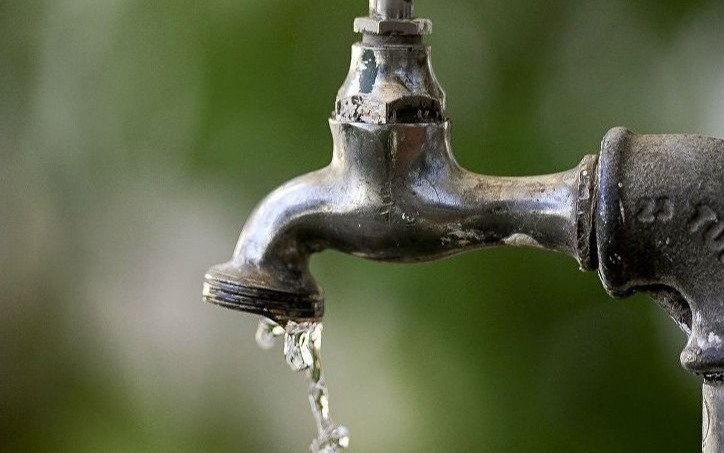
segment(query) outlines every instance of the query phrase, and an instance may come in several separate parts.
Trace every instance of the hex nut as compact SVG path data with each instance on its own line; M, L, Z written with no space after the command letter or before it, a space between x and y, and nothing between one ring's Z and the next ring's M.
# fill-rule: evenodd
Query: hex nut
M386 19L366 17L361 17L354 20L354 31L358 33L374 34L383 35L387 34L404 35L428 35L432 33L432 22L427 19L399 20L393 19Z
M348 122L360 122L376 124L413 123L438 122L445 119L443 109L439 100L425 96L415 95L408 95L392 100L383 101L365 96L358 95L338 100L335 107L335 116L337 120Z

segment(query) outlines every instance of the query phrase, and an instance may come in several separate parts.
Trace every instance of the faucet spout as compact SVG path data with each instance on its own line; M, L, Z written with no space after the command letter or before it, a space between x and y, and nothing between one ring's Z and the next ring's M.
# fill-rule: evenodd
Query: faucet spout
M309 256L326 249L334 249L351 255L378 261L405 263L435 260L470 250L501 245L540 247L565 253L577 259L582 267L587 268L591 250L586 246L592 239L590 208L596 160L593 156L586 157L580 165L570 171L544 176L514 178L479 175L466 170L457 163L450 148L449 123L376 125L330 120L335 149L328 167L293 180L273 192L256 209L243 230L231 261L211 269L206 277L204 296L209 302L265 316L282 323L288 320L317 319L323 315L323 296L308 268Z
M309 269L310 256L329 248L374 261L405 263L436 260L462 252L493 246L533 246L573 256L583 270L597 270L608 294L623 298L638 292L649 292L690 337L680 357L683 367L704 377L704 423L702 449L706 452L722 451L724 440L724 212L724 140L694 135L639 135L622 128L614 128L604 137L599 156L588 155L572 170L543 176L505 177L478 175L459 166L451 150L446 96L433 71L429 49L422 37L432 32L432 22L415 16L413 0L370 0L369 16L355 19L354 28L364 36L353 46L350 70L337 95L330 124L333 140L333 156L329 166L288 182L269 195L255 210L243 229L231 261L211 268L205 276L203 297L208 302L270 318L280 324L321 319L324 312L324 297Z
M590 155L571 171L543 176L518 178L483 176L466 170L457 163L450 148L450 126L446 113L446 96L432 70L430 50L421 40L431 29L428 20L414 18L411 0L370 1L370 17L358 19L355 26L365 37L353 46L349 74L339 91L330 123L334 146L330 166L291 181L270 194L256 209L244 227L231 261L210 269L205 278L204 297L207 302L265 316L280 323L321 318L324 308L322 292L309 271L309 256L328 248L371 260L404 263L435 260L470 250L499 245L532 246L563 252L575 258L583 269L594 269L592 207L597 158Z

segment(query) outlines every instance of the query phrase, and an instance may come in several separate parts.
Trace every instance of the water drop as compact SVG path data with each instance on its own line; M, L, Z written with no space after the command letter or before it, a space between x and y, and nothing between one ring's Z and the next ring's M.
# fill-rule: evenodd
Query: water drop
M335 426L321 435L313 441L310 447L310 453L341 453L349 447L349 432L347 428L341 425L339 426Z
M285 334L284 328L269 319L264 318L259 321L259 324L255 336L255 338L258 346L263 349L268 350L274 347L277 338Z
M321 343L322 323L299 323L289 322L286 328L284 347L284 354L289 365L293 371L302 371L314 368L315 356L315 352L321 348Z
M321 322L288 322L284 328L268 319L261 319L256 335L257 343L263 348L268 349L272 347L276 338L284 334L284 354L287 362L292 370L305 373L308 386L308 396L310 404L317 426L317 437L311 442L310 453L342 453L348 449L350 442L348 429L344 426L335 424L330 418L329 399L327 387L322 370L321 359L321 347L323 326Z

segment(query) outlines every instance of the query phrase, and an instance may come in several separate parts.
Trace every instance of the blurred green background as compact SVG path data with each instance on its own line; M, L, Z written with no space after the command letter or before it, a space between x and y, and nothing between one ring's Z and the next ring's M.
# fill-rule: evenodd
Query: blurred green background
M326 165L332 149L326 120L348 67L352 18L366 13L366 1L136 0L0 0L0 423L0 446L4 451L305 452L314 432L302 377L289 371L279 351L261 351L253 344L254 318L200 303L203 271L229 257L244 219L262 195L293 176ZM439 452L589 452L696 451L700 439L699 383L677 365L684 336L647 297L611 302L593 274L581 274L569 258L533 250L495 249L419 266L382 265L328 252L314 259L313 270L328 294L324 356L335 419L351 428L353 452ZM724 2L641 0L417 0L418 13L434 20L433 53L437 75L448 93L454 147L462 165L487 174L537 174L572 168L585 153L594 152L607 129L622 124L640 132L691 132L724 137Z

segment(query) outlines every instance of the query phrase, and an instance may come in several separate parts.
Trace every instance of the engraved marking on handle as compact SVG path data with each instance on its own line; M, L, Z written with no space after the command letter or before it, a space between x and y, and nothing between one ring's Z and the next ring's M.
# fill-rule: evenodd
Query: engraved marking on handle
M702 204L696 207L696 212L689 221L687 225L690 233L695 234L702 233L702 238L709 249L718 254L719 261L724 265L724 224L716 211L706 204Z
M643 223L652 223L656 221L663 222L668 222L674 217L674 206L668 197L659 197L657 198L645 198L641 200L636 216L639 221Z

